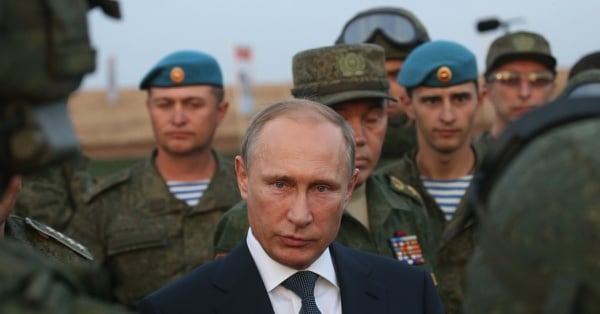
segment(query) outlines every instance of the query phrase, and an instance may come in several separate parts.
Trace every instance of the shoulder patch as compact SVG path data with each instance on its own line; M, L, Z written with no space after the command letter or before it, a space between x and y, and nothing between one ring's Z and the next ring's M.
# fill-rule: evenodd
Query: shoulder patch
M401 192L407 194L421 202L423 202L423 201L420 194L411 186L407 184L406 184L399 179L395 177L390 175L389 177L392 188L398 192Z
M46 225L45 225L30 218L25 218L25 224L33 228L44 236L46 237L50 237L74 251L78 254L89 260L93 260L93 257L89 250L83 245L78 242Z
M130 179L131 175L130 169L126 169L107 177L109 178L99 180L92 191L84 196L84 200L83 200L86 204L93 200L97 196L110 189L113 187L118 185Z

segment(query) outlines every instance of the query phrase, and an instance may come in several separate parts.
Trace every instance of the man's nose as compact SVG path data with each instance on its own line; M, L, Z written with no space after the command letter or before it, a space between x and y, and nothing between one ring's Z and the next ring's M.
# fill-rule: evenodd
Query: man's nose
M311 210L308 203L308 199L305 193L298 193L298 195L294 198L293 202L290 206L288 213L288 218L294 225L299 226L305 226L311 223L313 219Z

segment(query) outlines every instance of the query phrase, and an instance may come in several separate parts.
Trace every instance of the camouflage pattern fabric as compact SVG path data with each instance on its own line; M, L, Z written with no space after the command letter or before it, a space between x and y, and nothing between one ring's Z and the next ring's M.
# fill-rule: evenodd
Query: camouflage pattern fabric
M436 250L429 220L423 206L420 196L410 187L395 179L381 175L372 175L366 182L366 193L369 219L371 231L367 230L360 222L345 211L342 217L341 226L336 241L350 247L390 257L395 257L389 241L399 230L411 235L416 235L425 259L424 267L433 272L435 271ZM247 216L246 202L240 202L226 213L217 228L215 235L215 256L220 256L229 252L244 239L249 227Z
M193 208L173 196L153 164L156 153L146 161L140 162L99 184L96 192L89 201L87 206L76 213L67 232L89 246L97 260L104 264L113 277L113 294L117 301L128 306L132 306L143 297L193 269L213 259L213 232L224 211L241 200L232 163L224 160L214 151L218 164L218 168L200 202Z
M463 278L467 263L473 252L476 229L476 221L473 214L466 212L467 200L471 191L469 187L461 200L452 219L447 222L441 209L434 199L427 191L422 182L415 162L416 152L408 154L402 159L379 169L378 172L397 177L404 182L416 188L417 192L421 195L426 206L434 232L435 242L437 246L437 271L438 289L447 313L461 313L461 309L463 297ZM483 146L473 147L476 156L477 168L482 158Z
M403 116L395 118L389 117L388 119L388 123L379 162L376 168L379 168L403 157L407 153L414 151L417 147L416 132L414 124L410 126L406 125L406 115L401 115Z
M34 249L9 239L0 239L0 280L1 284L0 295L0 313L20 314L25 313L72 314L82 313L89 314L113 314L128 313L127 311L89 296L88 291L83 287L90 278L86 276L80 277L81 271L71 269L44 257Z
M20 242L37 250L47 257L60 262L73 265L78 264L88 263L93 260L92 256L86 247L72 239L41 224L30 219L13 215L9 215L5 222L5 237Z
M520 150L494 180L488 199L482 197L478 214L482 214L480 234L475 255L469 264L466 279L465 313L600 313L600 294L600 267L597 250L600 240L599 182L597 178L600 171L600 147L597 140L600 129L597 113L595 118L556 126L535 137ZM569 102L558 105L573 108Z
M65 230L74 214L83 204L85 199L92 193L96 179L88 167L89 160L79 153L75 158L70 159L58 165L34 174L24 176L22 180L22 187L19 193L13 209L14 214L24 217L29 217L48 225L59 231Z

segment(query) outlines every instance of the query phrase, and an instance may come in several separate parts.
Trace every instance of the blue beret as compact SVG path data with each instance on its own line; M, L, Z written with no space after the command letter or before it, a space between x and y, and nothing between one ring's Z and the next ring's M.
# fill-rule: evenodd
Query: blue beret
M172 53L162 59L145 75L140 84L140 89L147 89L154 86L161 87L170 87L194 85L208 85L223 86L222 75L219 65L215 58L205 53L194 51L186 50Z
M412 51L405 60L398 77L399 84L407 88L413 88L418 86L443 87L455 85L471 81L476 80L478 76L477 63L475 55L469 50L463 46L455 42L438 40L422 44Z

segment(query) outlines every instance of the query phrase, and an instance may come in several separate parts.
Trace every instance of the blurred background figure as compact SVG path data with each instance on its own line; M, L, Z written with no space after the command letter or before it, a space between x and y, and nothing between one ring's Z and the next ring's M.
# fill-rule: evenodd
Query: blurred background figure
M384 47L386 60L385 65L388 81L390 85L389 92L397 101L388 103L388 124L385 138L382 149L379 165L383 165L394 159L400 158L406 153L416 149L416 137L413 123L405 113L403 103L408 101L405 88L397 82L397 78L405 59L412 50L421 44L430 41L429 36L425 27L413 13L405 9L396 7L378 7L359 12L347 22L337 40L336 44L372 43Z
M0 58L0 132L0 262L0 313L122 313L120 309L92 298L89 293L103 293L95 290L97 277L91 264L85 263L93 258L82 245L47 226L32 219L9 215L20 188L20 175L31 174L64 161L78 151L78 142L72 129L66 106L67 98L79 85L84 75L95 68L95 52L89 42L86 13L90 8L101 6L104 11L115 18L120 16L118 3L110 0L89 1L54 1L44 2L26 0L3 2L0 17L2 22Z
M597 138L600 133L600 98L563 99L532 112L508 127L488 154L473 183L474 189L470 208L477 213L480 226L477 247L467 269L464 313L598 313L600 309L598 281L600 277L598 247L600 243L600 183L597 178L600 171L600 148Z

